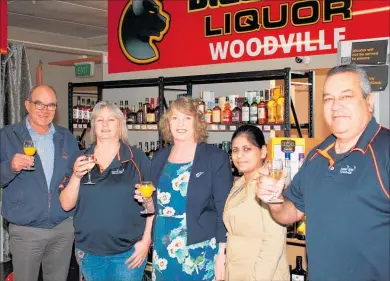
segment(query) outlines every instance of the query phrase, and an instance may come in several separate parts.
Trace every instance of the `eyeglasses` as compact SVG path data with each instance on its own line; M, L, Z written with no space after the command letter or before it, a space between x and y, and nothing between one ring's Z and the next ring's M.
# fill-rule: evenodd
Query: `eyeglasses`
M29 102L34 104L36 109L41 110L43 110L46 106L49 111L55 111L57 107L57 104L53 103L47 104L45 104L39 101L33 101L29 100Z

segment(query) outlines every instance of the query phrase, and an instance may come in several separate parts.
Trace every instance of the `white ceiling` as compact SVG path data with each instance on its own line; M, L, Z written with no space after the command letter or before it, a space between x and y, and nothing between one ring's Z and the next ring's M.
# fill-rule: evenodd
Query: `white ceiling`
M94 46L107 45L107 0L91 0L87 1L67 0L8 0L8 26L21 28L42 33L69 36L87 40L87 45Z

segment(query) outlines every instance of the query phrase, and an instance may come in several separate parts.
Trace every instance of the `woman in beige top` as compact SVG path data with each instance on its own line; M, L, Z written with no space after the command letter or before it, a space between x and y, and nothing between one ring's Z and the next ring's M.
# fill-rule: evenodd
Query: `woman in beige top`
M245 175L236 181L230 193L225 206L224 213L224 222L228 231L227 244L225 281L267 281L274 280L280 281L289 280L289 270L286 255L286 229L274 221L269 213L268 206L255 197L255 191L257 180L259 176L258 170L262 167L265 158L267 154L267 148L265 143L264 136L260 129L255 126L249 125L244 125L236 130L232 137L232 158L235 166Z

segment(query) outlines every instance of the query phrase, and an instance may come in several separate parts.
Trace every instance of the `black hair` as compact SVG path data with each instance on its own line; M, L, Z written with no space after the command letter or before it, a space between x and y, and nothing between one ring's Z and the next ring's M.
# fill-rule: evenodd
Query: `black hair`
M246 135L249 141L250 142L261 149L264 145L266 145L265 139L262 131L257 126L251 125L242 125L234 132L232 137L231 142L236 138L244 134Z

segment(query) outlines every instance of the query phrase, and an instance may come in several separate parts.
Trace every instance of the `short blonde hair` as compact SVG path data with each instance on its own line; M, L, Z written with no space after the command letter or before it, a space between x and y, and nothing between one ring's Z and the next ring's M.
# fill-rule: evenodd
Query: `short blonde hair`
M208 136L207 129L207 125L204 119L204 114L197 109L197 104L194 100L184 97L185 98L180 98L173 101L169 108L162 116L160 120L159 125L164 141L168 142L172 142L173 138L170 128L169 119L172 115L174 109L188 115L194 117L195 140L199 143L206 141Z
M115 104L107 101L101 101L96 104L92 112L91 125L90 140L91 138L92 143L96 143L95 122L97 116L103 109L107 109L112 111L114 113L114 117L119 121L119 137L123 142L127 143L128 137L128 132L127 128L126 121L122 112Z

